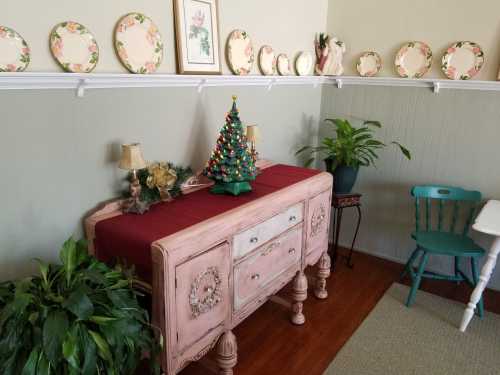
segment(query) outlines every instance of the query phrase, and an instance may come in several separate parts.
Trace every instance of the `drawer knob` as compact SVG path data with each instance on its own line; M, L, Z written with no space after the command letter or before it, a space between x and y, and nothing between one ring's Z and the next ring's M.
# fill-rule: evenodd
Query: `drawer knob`
M296 219L296 216L292 215L294 216L290 216L289 221L292 222L296 221L297 217Z
M255 274L251 276L251 279L254 280L258 280L260 279L260 275L259 274Z
M296 251L296 249L294 248L290 248L288 252L290 254L294 254Z
M258 242L258 238L257 237L253 237L250 239L250 243L253 243L251 244L256 243Z

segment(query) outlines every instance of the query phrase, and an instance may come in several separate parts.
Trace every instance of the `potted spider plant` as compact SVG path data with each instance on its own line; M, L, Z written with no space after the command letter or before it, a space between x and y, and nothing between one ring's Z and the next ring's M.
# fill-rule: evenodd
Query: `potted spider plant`
M296 155L305 153L309 153L310 158L306 161L305 165L310 166L315 159L315 155L320 154L323 158L326 166L326 170L334 176L334 192L337 194L345 194L350 193L356 181L360 165L368 167L375 164L375 162L378 157L377 151L386 147L386 144L374 138L374 130L382 127L380 122L376 121L364 121L361 127L357 128L351 125L349 121L344 119L326 119L325 122L334 128L335 133L335 137L324 137L319 146L304 146L297 151ZM407 159L411 161L411 154L409 150L398 142L392 141L390 144L396 145Z

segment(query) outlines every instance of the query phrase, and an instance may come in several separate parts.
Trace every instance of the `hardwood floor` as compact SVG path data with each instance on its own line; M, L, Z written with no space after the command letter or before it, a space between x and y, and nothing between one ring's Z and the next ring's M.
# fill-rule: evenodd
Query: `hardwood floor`
M402 269L402 265L361 253L354 253L354 269L347 268L341 260L327 283L329 294L328 300L318 301L310 291L305 307L306 323L298 327L290 325L288 308L269 301L234 330L238 340L238 364L235 369L236 375L264 375L268 374L279 375L321 375L337 353L374 307L392 283L398 281ZM471 291L464 283L458 286L454 283L440 281L424 280L421 289L458 301L467 302ZM485 293L485 305L487 310L500 313L500 292L488 290ZM199 363L193 363L179 374L184 375L208 375L209 371ZM285 289L279 294L283 297L288 297L289 289Z

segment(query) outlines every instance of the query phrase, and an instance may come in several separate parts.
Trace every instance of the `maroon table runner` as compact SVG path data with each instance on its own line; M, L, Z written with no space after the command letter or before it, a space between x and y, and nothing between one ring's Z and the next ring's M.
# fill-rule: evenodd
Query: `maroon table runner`
M125 214L98 222L95 229L95 246L97 250L97 257L105 263L117 257L125 260L129 265L134 264L138 275L145 280L150 281L152 268L151 263L151 243L179 231L279 190L304 180L320 173L320 171L285 165L280 164L264 169L252 184L253 191L239 196L217 195L210 193L210 188L203 189L177 198L171 202L157 204L152 206L148 212L143 215Z

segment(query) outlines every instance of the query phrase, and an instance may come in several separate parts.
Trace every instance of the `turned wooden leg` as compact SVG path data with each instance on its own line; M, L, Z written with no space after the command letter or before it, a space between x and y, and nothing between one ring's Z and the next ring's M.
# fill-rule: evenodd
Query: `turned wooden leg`
M316 297L319 299L325 299L329 296L326 287L326 280L330 275L331 261L330 257L327 252L324 252L320 259L318 263L318 268L317 279L314 292Z
M487 260L482 269L479 281L471 295L470 300L464 313L460 327L460 331L464 333L474 314L475 309L477 304L481 299L483 292L487 285L497 262L497 258L500 252L500 237L496 238L490 251Z
M302 311L303 309L303 303L307 298L307 294L308 284L307 279L303 271L299 271L295 277L293 281L293 286L292 297L293 299L291 320L293 324L300 325L305 324L305 317Z
M216 360L219 368L219 375L233 375L233 369L237 362L237 344L235 335L230 331L228 331L223 334L219 340L217 347L217 356Z

